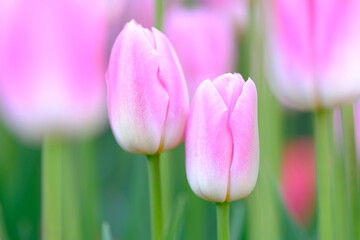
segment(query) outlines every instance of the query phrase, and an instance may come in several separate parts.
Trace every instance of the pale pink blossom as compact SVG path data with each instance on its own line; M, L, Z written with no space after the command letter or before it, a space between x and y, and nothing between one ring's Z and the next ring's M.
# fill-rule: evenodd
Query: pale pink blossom
M106 4L100 0L91 1L77 0L56 0L52 1L40 0L6 0L0 2L0 101L2 114L8 124L19 134L26 137L38 137L48 132L72 135L95 130L101 126L105 116L105 93L104 62L106 47L107 24L106 19Z
M189 184L193 191L199 196L207 200L218 202L231 201L243 198L250 194L256 184L259 166L259 146L257 116L257 93L255 83L250 79L245 83L240 74L224 74L212 81L208 79L201 83L194 96L190 109L186 132L186 138L185 142L186 152L186 172Z
M268 31L269 44L268 48L270 58L267 59L267 64L273 73L270 84L278 97L282 102L292 107L300 109L332 108L346 103L350 103L360 96L360 69L359 65L360 59L360 2L356 0L343 1L339 0L312 0L308 1L298 0L272 0L270 24Z
M109 117L114 136L120 145L127 151L144 154L153 154L170 149L178 145L183 139L189 104L188 93L184 76L179 61L173 48L166 36L154 28L150 30L144 28L135 22L135 21L128 22L116 40L112 50L107 75Z

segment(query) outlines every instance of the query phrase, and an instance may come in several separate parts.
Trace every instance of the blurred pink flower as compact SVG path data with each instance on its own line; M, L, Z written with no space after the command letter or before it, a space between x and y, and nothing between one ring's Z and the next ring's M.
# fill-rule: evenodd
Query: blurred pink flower
M183 139L189 104L188 93L184 76L180 64L173 48L165 35L153 27L151 31L142 27L134 21L127 23L116 40L112 50L107 75L109 120L114 135L121 147L128 151L143 154L153 154L173 148L179 144Z
M186 152L186 170L187 178L191 188L198 196L210 201L221 202L228 201L232 201L243 198L250 194L256 184L259 165L259 148L257 114L257 93L255 84L250 78L246 83L240 74L224 74L212 81L208 80L203 81L195 93L190 109L186 132L186 138L185 142Z
M6 0L0 2L0 103L3 116L9 125L20 135L26 137L40 137L46 132L75 135L80 132L91 131L98 128L105 116L104 99L104 56L106 49L106 30L105 5L102 0L91 1L77 0L56 0L52 1L40 0L20 0L14 1Z
M321 107L330 108L346 103L350 103L360 96L360 69L359 65L360 59L360 1L356 0L343 1L339 0L310 0L306 1L300 0L273 0L271 26L268 32L269 42L268 50L270 55L269 64L273 73L271 84L279 99L289 106L300 109L313 109Z
M316 186L315 163L314 145L312 140L308 138L300 138L286 144L283 155L283 159L281 179L281 189L285 206L290 214L297 222L303 226L308 226L314 215L316 199Z
M173 8L168 11L165 20L165 32L172 43L178 55L183 68L189 89L190 96L192 96L200 83L208 78L212 79L224 73L232 71L234 57L236 49L235 46L234 32L229 21L220 14L214 11L203 9L197 9Z
M249 0L200 0L201 3L205 6L214 10L221 12L226 16L230 17L230 19L234 24L236 26L241 30L242 30L246 27L248 19L249 5Z
M130 19L134 19L137 22L143 26L147 28L154 26L155 10L155 0L128 0L128 7L129 11Z
M155 8L156 0L106 0L111 2L114 7L115 11L119 12L119 8L122 12L117 15L118 20L117 25L122 27L119 29L121 30L124 24L129 21L134 20L141 25L147 28L151 28L151 27L155 26ZM167 0L163 2L163 7L165 12L170 8L174 5L179 5L181 2L181 0Z

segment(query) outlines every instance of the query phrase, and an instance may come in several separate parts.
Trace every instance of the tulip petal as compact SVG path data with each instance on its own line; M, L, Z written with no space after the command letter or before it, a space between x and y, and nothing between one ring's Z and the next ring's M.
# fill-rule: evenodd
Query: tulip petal
M150 154L156 153L159 149L163 128L168 107L169 98L162 84L158 79L159 65L159 57L154 44L154 40L151 33L132 21L126 25L118 37L113 48L109 65L108 75L109 113L111 126L118 143L126 150L137 153Z
M275 92L276 97L284 104L295 109L313 109L317 107L318 101L316 95L315 85L313 81L313 74L311 70L300 69L297 65L295 61L292 60L290 56L285 53L281 46L273 42L268 47L268 54L272 56L269 65L269 71L272 76L270 80L271 82L270 86L273 92Z
M178 145L184 138L184 131L188 112L189 100L188 92L184 76L179 61L171 44L164 34L154 28L152 28L153 33L157 50L159 54L159 69L158 76L161 83L169 96L169 100L166 118L164 126L162 142L159 151L164 151L172 148Z
M333 4L333 9L329 10L324 21L327 21L328 27L327 31L323 30L323 38L319 40L316 46L318 50L318 70L317 79L319 86L319 93L322 104L326 107L330 108L344 104L353 102L360 97L360 43L360 28L356 26L360 24L360 1L350 1L346 4L336 1L337 5ZM319 11L325 5L318 5ZM326 48L321 45L326 45Z
M241 95L238 99L230 118L230 125L234 146L233 157L230 169L230 175L229 190L227 200L230 201L240 199L248 195L253 189L256 183L259 166L259 145L258 136L257 113L257 96L256 87L253 81L250 78L244 85Z
M356 27L360 24L360 1L319 0L315 1L297 1L275 0L273 7L273 27L269 32L269 43L268 50L272 58L269 65L274 74L272 87L279 99L286 104L298 109L333 108L353 101L360 96L360 70L359 66L360 58L360 28Z
M216 78L213 82L213 83L220 94L222 96L223 100L230 111L228 112L232 112L233 109L237 100L241 93L242 89L243 86L245 82L240 74L233 74L227 73L229 74L224 74Z
M213 84L210 80L205 80L199 87L195 93L190 111L186 132L186 172L189 183L192 189L198 196L211 201L221 202L225 201L228 187L229 171L233 145L230 131L228 125L228 110L221 96Z
M314 63L313 55L311 51L311 42L309 36L309 31L312 23L309 9L311 5L309 1L297 1L275 0L272 7L273 19L272 29L269 32L268 44L266 48L271 59L269 63L269 70L274 77L271 80L272 84L270 85L278 98L286 105L299 109L304 109L315 108L317 100L315 93L315 85L313 81L314 75L313 63Z

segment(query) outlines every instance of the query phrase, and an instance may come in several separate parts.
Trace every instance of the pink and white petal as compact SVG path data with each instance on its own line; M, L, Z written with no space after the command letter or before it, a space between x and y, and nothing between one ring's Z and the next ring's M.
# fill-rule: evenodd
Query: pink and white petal
M351 0L347 1L339 0L317 0L312 3L314 15L313 18L313 37L312 35L314 56L316 56L316 67L321 68L328 63L331 58L332 53L332 49L339 43L339 39L343 38L344 34L344 30L347 26L352 13L356 7L354 4L356 4L357 0ZM359 26L356 24L353 26Z
M277 44L281 47L282 51L287 54L288 58L302 69L308 69L312 67L313 63L313 56L311 50L311 44L312 44L310 35L312 34L311 30L314 23L311 9L314 8L312 1L298 1L278 0L274 0L273 9L273 28L270 32L272 36L276 39Z
M313 69L309 68L309 69L300 68L298 64L284 50L279 44L279 42L275 42L274 39L269 39L270 42L267 48L268 50L268 69L270 76L269 80L271 89L279 100L285 105L293 108L303 110L314 109L319 105L316 93Z
M308 1L298 1L276 0L274 2L271 21L271 27L267 33L268 37L267 48L269 72L271 75L270 86L280 101L284 104L297 109L312 109L316 107L317 103L317 99L315 91L314 72L313 64L314 62L313 55L311 51L310 31L311 23L311 18L309 11L310 5Z
M152 29L156 48L159 55L159 68L158 77L165 90L169 96L169 100L168 105L166 118L163 131L163 140L159 150L161 152L175 147L184 139L186 122L189 108L189 99L187 86L182 69L176 54L171 44L164 34L154 28Z
M228 187L229 171L232 152L232 142L230 130L228 127L228 110L222 98L213 84L210 80L205 80L199 87L195 93L190 110L186 133L186 172L189 183L193 191L199 196L207 200L212 201L221 202L225 201Z
M256 87L253 81L250 79L244 84L242 93L235 106L230 118L230 126L234 144L233 157L230 169L230 175L229 190L227 200L231 201L243 198L250 194L256 184L259 166L259 143L257 117L257 94Z
M128 23L118 37L113 48L110 60L108 72L108 89L110 122L115 136L120 145L125 149L132 152L146 154L153 154L157 152L159 148L168 105L169 98L162 84L158 79L159 63L159 57L157 52L154 48L154 42L150 33L132 21Z
M220 94L222 96L223 100L230 111L231 112L237 100L241 93L242 89L243 86L245 82L240 74L236 73L235 74L227 73L229 74L224 74L218 77L214 80L213 79L213 83Z
M330 49L327 49L326 61L322 64L318 74L319 80L319 88L321 100L324 106L330 108L353 102L360 97L360 44L360 29L357 27L360 23L360 2L356 1L351 7L347 9L347 14L342 16L345 20L343 18L343 23L332 37L335 42Z

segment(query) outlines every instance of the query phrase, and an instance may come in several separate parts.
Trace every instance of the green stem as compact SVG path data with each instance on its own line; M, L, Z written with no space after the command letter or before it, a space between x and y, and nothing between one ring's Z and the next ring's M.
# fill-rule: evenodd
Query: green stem
M68 142L60 138L52 137L45 137L43 144L42 167L42 235L42 239L46 240L77 239L82 239L81 224L81 217L80 213L77 174L74 161L75 160L71 146Z
M155 5L155 25L158 30L162 31L163 27L163 18L164 8L164 4L163 0L156 0Z
M81 175L80 183L79 197L82 201L81 208L83 223L83 234L84 239L91 240L99 239L100 235L100 222L99 195L99 188L98 183L99 181L97 171L97 164L95 156L95 145L92 139L83 140L77 147L79 150L78 161L78 165L76 166L79 170Z
M283 116L282 109L269 88L267 78L269 77L265 70L266 68L264 64L265 54L264 43L267 36L265 31L267 10L270 4L269 1L263 1L255 0L250 2L248 32L246 35L248 46L243 46L243 48L250 48L248 54L250 58L245 61L250 63L248 72L250 73L252 79L256 81L258 92L259 120L260 162L259 173L257 183L255 188L251 195L246 199L248 215L247 234L247 238L251 240L266 239L281 239L282 229L277 187L279 183L281 156L281 152L283 141Z
M332 176L333 166L333 160L331 152L333 148L332 123L332 111L320 109L315 114L315 130L316 152L317 176L317 198L318 220L318 230L319 240L332 240L334 235L333 232L336 227L332 224L334 220L332 212L333 202L332 203L333 198L331 184L333 180Z
M346 189L345 176L345 169L344 160L341 156L338 148L335 155L334 175L333 179L334 189L334 218L337 222L335 232L334 239L353 239L350 234L350 231L346 230L349 228L348 222L349 220L347 217Z
M150 203L151 219L152 240L157 240L161 238L163 224L162 223L163 219L162 212L161 187L160 174L160 154L156 154L152 155L148 155L148 166L149 188Z
M154 155L148 156L149 162L148 168L149 176L149 182L151 211L152 239L159 239L162 233L163 221L163 217L167 223L168 220L170 206L169 208L168 202L170 205L169 199L169 192L165 190L166 195L161 196L160 173L160 162L159 164L160 157L159 153ZM155 0L155 26L159 31L163 30L164 1L165 0ZM164 177L168 178L170 174L166 171L169 166L169 161L163 162L163 168L165 168L163 172ZM165 183L164 187L168 190L169 183ZM164 200L165 204L166 205L162 206L162 197L166 198Z
M65 143L63 147L62 160L62 196L63 228L63 239L83 239L81 229L81 217L79 197L80 197L79 188L79 181L81 181L81 172L76 169L75 161L79 160L74 158L72 150L69 144Z
M356 156L355 136L354 129L354 122L353 109L351 105L342 107L342 113L344 141L345 162L346 180L346 186L347 200L346 204L347 208L348 222L349 237L352 239L360 239L359 227L359 202L357 174L358 168Z
M172 195L172 190L174 187L174 185L172 177L172 165L173 161L172 156L173 156L172 151L168 151L162 154L162 159L160 164L160 168L162 183L161 187L162 197L162 206L164 225L168 224L170 220L170 218L171 206L173 202Z
M230 203L226 202L222 203L216 203L217 209L217 239L220 240L229 240L230 238L230 231L229 227L230 227L229 221Z
M61 141L56 140L58 139L45 138L43 144L42 167L42 239L45 240L51 239L52 240L62 240L62 192L62 161Z

